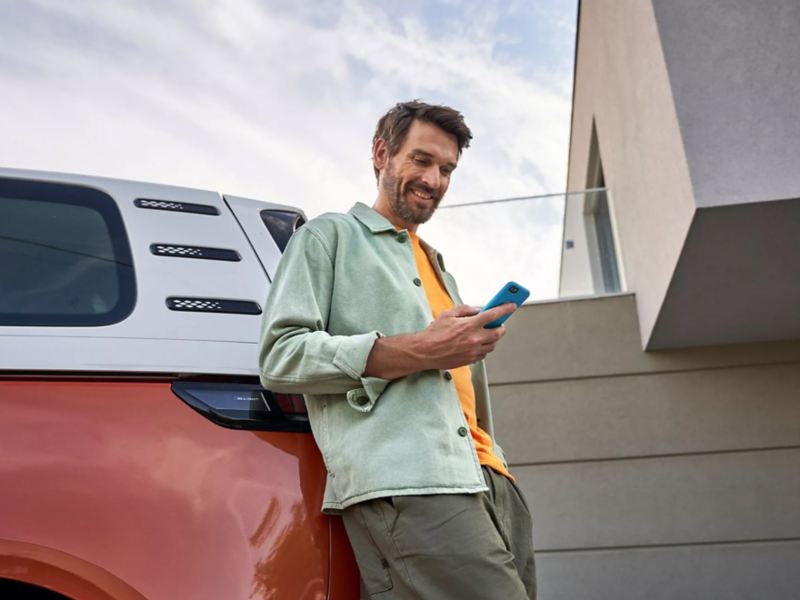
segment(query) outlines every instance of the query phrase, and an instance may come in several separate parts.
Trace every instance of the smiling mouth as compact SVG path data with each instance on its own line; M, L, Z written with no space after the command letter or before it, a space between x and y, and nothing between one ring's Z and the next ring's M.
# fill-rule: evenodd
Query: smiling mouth
M432 201L434 198L432 194L427 192L422 191L417 189L413 189L409 191L416 197L421 199L426 200Z

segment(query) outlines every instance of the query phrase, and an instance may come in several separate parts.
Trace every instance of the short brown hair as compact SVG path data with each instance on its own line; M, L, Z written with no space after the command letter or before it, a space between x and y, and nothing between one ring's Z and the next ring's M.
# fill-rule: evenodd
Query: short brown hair
M395 104L378 122L373 139L373 145L380 137L386 143L390 158L396 155L405 140L412 121L417 120L431 123L439 127L446 132L456 137L459 157L464 148L468 147L473 135L467 126L461 113L450 107L442 105L433 105L417 100ZM380 175L378 169L373 166L376 178Z

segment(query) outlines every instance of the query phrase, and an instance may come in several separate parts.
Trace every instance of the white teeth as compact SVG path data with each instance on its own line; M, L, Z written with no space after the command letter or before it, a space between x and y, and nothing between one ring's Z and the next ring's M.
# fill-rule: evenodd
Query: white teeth
M412 193L417 196L421 198L426 200L431 199L431 197L433 196L424 194L416 190L412 190Z

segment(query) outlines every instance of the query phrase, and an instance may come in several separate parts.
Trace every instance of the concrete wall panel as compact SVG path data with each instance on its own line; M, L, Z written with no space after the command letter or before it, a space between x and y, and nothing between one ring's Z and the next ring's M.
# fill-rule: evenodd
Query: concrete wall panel
M600 548L661 544L680 544L800 538L800 449L794 449L647 459L639 459L518 467L513 470L528 498L534 517L534 541L538 550Z
M495 433L510 461L517 464L644 456L800 445L800 365L795 364L677 372L642 376L610 377L492 387Z
M614 551L543 554L537 556L539 600L708 600L713 599L736 600L796 600L800 589L800 571L797 567L800 554L800 541L795 542L691 547L632 549Z
M718 451L800 445L800 365L795 364L703 370L638 376L596 378L492 387L495 433L511 463L519 464Z
M636 313L637 299L632 294L579 300L524 305L508 323L508 330L495 351L488 357L487 366L492 383L513 383L569 379L573 378L655 372L800 361L800 341L770 342L647 352L641 351Z

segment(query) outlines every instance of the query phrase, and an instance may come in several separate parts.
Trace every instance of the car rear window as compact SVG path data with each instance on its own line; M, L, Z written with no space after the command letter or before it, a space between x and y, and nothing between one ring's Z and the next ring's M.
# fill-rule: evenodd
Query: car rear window
M295 231L305 223L303 216L296 212L285 210L265 209L260 212L261 219L282 253L284 251L289 240Z
M109 195L99 190L82 186L6 178L0 178L0 325L25 326L91 326L108 325L122 320L130 314L135 303L135 282L131 252L121 216L115 203Z

